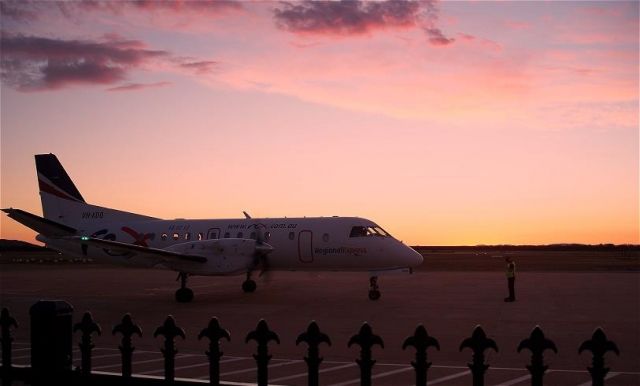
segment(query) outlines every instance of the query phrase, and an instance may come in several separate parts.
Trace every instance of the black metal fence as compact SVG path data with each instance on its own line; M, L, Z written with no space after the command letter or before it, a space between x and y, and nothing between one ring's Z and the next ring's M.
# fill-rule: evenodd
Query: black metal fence
M3 385L10 385L15 381L38 385L64 384L71 385L195 385L203 384L224 385L220 380L221 340L230 340L230 334L214 316L198 335L198 339L208 339L209 381L175 378L176 337L185 338L185 331L177 326L172 316L168 316L162 325L157 328L153 335L164 339L161 351L164 358L164 377L134 375L132 369L132 354L135 349L132 343L134 335L142 336L142 331L129 314L124 315L121 322L113 327L112 334L120 334L122 338L119 348L121 353L122 367L121 373L113 373L92 371L93 334L102 334L101 326L93 320L91 313L86 312L79 323L72 323L73 307L64 301L41 301L31 306L31 366L12 366L12 330L19 326L5 307L0 316L2 355L1 377ZM525 349L531 351L531 363L526 366L531 375L531 386L542 386L545 373L549 367L544 362L543 353L548 350L558 353L555 343L546 337L540 327L536 326L527 338L521 341L517 348L518 353ZM428 371L432 364L428 359L428 348L441 349L438 340L428 334L424 326L419 325L413 334L404 340L402 348L415 350L415 359L410 363L415 371L415 385L420 386L428 384ZM459 351L469 348L472 352L472 361L467 364L472 374L472 386L483 386L485 374L489 366L485 361L485 352L490 349L498 351L498 344L486 335L481 326L476 326L471 336L460 342ZM355 360L360 369L360 385L372 385L372 370L376 362L373 358L372 347L377 346L384 348L383 339L374 333L371 325L364 323L358 332L349 339L347 346L356 345L360 347L360 357ZM609 350L619 355L619 351L615 343L608 340L602 329L597 328L590 339L586 340L577 348L578 352L589 351L593 354L592 363L588 368L594 386L604 385L605 377L609 371L604 362L604 356ZM296 344L304 343L307 347L306 357L308 386L319 386L319 367L323 359L320 355L320 344L332 345L329 336L322 332L316 322L312 321L304 332L297 337ZM281 343L278 335L270 329L266 321L261 319L255 329L246 335L245 342L256 341L258 351L254 355L257 367L256 381L259 386L268 385L268 365L272 357L269 353L270 342ZM80 332L81 367L74 369L72 365L72 349L73 335Z

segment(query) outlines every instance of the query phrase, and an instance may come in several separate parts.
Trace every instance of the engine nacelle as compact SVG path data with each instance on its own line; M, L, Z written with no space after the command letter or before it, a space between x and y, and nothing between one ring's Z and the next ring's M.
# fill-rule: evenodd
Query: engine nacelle
M172 245L165 249L170 251L188 255L202 256L208 259L204 267L201 264L199 271L203 269L208 273L198 272L201 274L230 274L247 271L254 263L254 258L257 247L264 248L264 244L258 246L255 240L249 239L230 239L223 239L194 241Z

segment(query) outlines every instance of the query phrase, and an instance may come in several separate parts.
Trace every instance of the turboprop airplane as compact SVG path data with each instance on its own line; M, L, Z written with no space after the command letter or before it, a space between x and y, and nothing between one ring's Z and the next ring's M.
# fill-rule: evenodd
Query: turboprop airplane
M369 299L376 300L381 296L377 281L378 273L389 271L409 271L423 262L422 255L393 237L374 222L363 218L352 217L252 218L244 211L245 218L237 219L167 220L89 204L84 199L54 154L40 154L35 157L43 217L18 209L2 209L9 217L38 232L36 239L50 248L71 256L92 258L96 260L143 267L161 267L176 271L181 284L175 295L177 302L190 302L194 296L193 291L187 287L187 277L195 275L247 275L241 286L244 292L254 292L257 286L251 275L256 271L338 271L370 271Z

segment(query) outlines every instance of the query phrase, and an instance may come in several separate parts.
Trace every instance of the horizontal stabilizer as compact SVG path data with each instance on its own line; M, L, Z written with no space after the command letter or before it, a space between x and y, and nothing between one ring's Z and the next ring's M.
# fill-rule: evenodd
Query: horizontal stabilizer
M37 232L47 237L53 238L57 238L71 236L77 233L76 229L30 213L19 209L7 208L9 209L2 209L9 217Z
M132 253L139 257L146 258L159 258L167 260L189 261L201 263L205 263L207 260L204 256L188 255L162 249L154 248L108 240L85 236L75 236L68 238L69 240L76 241L82 244L104 248L114 251L129 253Z

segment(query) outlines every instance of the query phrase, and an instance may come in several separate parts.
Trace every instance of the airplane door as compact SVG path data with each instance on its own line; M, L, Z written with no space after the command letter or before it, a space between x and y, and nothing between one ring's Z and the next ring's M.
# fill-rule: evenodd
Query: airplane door
M207 239L219 239L220 231L220 229L218 228L211 228L208 230Z
M298 244L299 260L305 263L309 263L313 262L313 258L312 231L308 230L304 230L299 232L298 239Z

